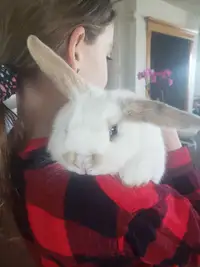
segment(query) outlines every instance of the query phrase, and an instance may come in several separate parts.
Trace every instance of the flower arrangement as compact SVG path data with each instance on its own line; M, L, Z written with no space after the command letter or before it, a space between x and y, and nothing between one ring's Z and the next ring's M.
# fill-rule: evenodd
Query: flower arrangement
M162 96L160 100L163 101L164 101L163 82L165 85L167 81L167 83L170 88L173 84L173 80L171 78L172 73L169 69L163 70L165 71L156 72L152 69L148 69L148 68L143 71L138 73L138 79L140 80L144 79L145 81L145 90L147 97L150 97L150 85L153 84L158 84L160 88Z

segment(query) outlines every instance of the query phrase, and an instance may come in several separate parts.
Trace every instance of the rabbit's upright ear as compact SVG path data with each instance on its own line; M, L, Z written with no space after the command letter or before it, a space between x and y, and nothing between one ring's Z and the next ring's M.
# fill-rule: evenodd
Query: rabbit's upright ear
M27 40L27 46L30 53L33 58L38 65L42 72L44 72L55 84L62 94L68 98L72 97L78 93L83 91L88 90L88 86L78 74L60 57L56 53L43 43L34 35L30 35Z
M130 98L121 101L121 105L123 116L127 119L134 121L138 121L150 123L154 124L160 127L164 127L180 129L190 129L188 128L196 129L200 129L200 117L178 109L157 101L149 100L141 100Z

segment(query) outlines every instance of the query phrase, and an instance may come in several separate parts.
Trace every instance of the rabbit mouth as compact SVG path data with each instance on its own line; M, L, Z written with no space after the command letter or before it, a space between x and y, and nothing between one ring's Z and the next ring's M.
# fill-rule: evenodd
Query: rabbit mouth
M68 152L63 155L63 158L67 166L68 166L67 169L71 171L74 171L80 174L90 174L93 172L94 168L98 166L101 162L101 160L102 156L97 154L86 155L75 153L77 152Z

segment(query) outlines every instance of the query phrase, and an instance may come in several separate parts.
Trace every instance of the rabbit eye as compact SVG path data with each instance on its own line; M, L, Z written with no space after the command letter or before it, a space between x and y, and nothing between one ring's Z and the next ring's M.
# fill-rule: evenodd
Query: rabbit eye
M109 131L110 141L114 141L112 140L117 136L118 132L118 126L117 125L113 125L110 129Z

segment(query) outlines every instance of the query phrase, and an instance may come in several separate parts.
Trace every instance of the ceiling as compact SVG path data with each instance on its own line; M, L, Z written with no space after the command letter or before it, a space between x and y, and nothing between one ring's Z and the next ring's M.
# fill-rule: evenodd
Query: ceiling
M200 0L163 0L169 3L177 6L181 8L189 11L190 12L200 15Z

